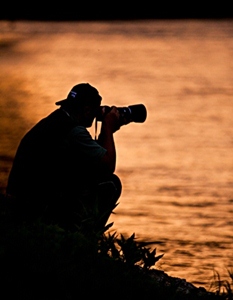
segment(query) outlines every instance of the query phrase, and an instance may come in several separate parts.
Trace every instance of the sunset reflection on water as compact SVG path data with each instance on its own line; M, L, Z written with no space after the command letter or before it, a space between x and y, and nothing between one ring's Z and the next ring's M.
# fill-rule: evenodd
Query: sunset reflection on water
M166 253L157 266L172 276L182 277L201 286L209 287L214 267L223 273L228 268L232 267L233 224L232 220L233 190L233 129L232 122L233 42L232 21L185 21L109 22L48 23L0 22L0 64L1 68L0 95L0 123L1 190L4 190L9 169L17 146L24 133L40 119L56 108L55 102L66 97L71 87L80 82L88 82L97 87L103 98L103 104L107 105L126 106L142 102L147 108L148 114L146 122L142 124L132 123L122 127L115 135L117 150L117 173L122 180L123 190L120 203L110 221L114 222L113 230L128 236L135 232L139 240L154 241L158 254ZM94 127L90 131L94 135Z

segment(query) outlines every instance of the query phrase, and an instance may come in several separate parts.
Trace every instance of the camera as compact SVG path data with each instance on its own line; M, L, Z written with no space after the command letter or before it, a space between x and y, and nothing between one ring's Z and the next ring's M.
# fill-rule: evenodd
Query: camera
M128 107L117 107L118 110L120 115L120 122L121 126L124 125L125 125L131 122L139 123L143 123L146 119L147 115L147 111L145 106L142 104L137 104L133 105L129 105ZM96 120L98 121L102 121L104 117L111 109L111 107L109 106L100 106L100 110L97 115Z

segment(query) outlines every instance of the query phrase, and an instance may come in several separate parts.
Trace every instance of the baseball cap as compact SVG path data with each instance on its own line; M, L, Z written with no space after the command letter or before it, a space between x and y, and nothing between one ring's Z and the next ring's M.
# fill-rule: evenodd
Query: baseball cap
M81 102L86 100L89 102L100 101L103 99L102 98L99 94L98 90L94 87L92 86L88 83L81 83L76 85L71 89L71 90L68 95L67 98L56 102L55 104L58 105L69 104L77 102L75 101L79 101Z

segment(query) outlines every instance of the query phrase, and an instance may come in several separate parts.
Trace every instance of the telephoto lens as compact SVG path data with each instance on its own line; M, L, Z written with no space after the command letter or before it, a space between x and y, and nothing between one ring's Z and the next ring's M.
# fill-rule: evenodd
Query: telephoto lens
M143 123L146 119L147 115L146 107L142 104L134 104L136 105L131 105L126 108L119 108L125 111L123 112L126 113L128 116L129 122Z
M121 126L124 125L128 124L132 122L138 123L142 123L145 122L147 116L147 112L146 107L142 104L136 104L126 107L117 107L118 110L120 115L120 120ZM104 116L109 112L111 108L108 106L102 106L101 105L100 110L96 118L97 121L102 121Z

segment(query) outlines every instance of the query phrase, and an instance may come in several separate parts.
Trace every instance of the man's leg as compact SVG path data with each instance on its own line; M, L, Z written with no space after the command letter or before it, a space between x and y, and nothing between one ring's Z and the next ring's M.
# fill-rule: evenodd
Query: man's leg
M122 188L121 182L118 176L114 174L113 175L106 179L106 181L101 182L98 184L97 193L97 203L99 220L98 223L98 227L104 227L106 224L112 212L117 205L118 205L117 202L121 194Z

